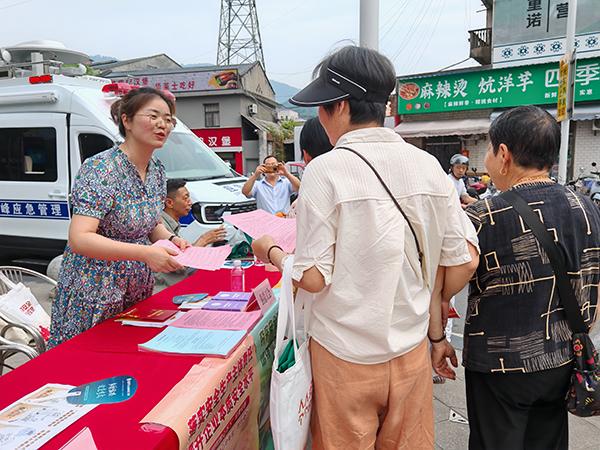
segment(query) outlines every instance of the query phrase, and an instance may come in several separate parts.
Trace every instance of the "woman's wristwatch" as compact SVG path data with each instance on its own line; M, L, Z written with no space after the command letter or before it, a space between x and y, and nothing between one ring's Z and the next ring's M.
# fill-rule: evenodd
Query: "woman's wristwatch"
M169 239L167 240L172 242L173 239L177 237L177 235L173 234L168 238Z

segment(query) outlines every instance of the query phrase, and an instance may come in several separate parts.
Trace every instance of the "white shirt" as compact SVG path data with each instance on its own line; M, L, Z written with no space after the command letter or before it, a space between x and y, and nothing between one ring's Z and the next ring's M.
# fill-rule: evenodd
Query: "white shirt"
M293 274L294 280L300 280L307 269L315 266L323 275L326 286L320 293L312 295L300 289L298 294L304 296L309 334L335 356L354 363L371 364L384 362L410 351L423 341L427 333L429 316L430 290L433 286L438 265L450 266L464 264L471 260L466 239L477 246L477 237L473 226L461 208L451 183L434 157L407 143L390 128L369 128L349 132L341 137L335 147L348 146L361 153L375 166L412 222L424 254L424 277L421 271L413 237L407 224L369 167L357 156L346 150L336 148L311 162L304 173L297 208L297 242Z
M458 194L459 200L464 195L468 195L467 191L466 186L462 179L456 179L456 178L452 173L448 173L448 178L452 181L456 191Z

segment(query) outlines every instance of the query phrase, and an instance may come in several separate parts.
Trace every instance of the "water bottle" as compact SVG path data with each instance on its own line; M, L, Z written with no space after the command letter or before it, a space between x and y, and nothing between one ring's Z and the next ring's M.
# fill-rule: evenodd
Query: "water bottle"
M245 292L245 277L244 270L241 264L241 260L233 260L233 268L231 271L231 292Z

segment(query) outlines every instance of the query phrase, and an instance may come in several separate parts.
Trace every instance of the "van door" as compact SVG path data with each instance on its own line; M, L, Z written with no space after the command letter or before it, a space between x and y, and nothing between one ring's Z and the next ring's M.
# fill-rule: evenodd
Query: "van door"
M35 249L38 257L52 257L59 253L64 246L67 237L69 220L68 193L69 181L67 135L67 119L65 114L51 113L21 114L20 113L0 114L0 254L3 259L19 259Z

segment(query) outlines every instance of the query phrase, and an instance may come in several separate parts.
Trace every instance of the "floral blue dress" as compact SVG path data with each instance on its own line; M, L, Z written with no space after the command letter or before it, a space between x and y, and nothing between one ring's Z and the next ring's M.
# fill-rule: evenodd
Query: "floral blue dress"
M74 181L71 197L72 214L92 217L100 220L97 233L113 240L146 245L150 244L149 235L159 222L166 195L166 177L163 165L153 157L149 164L144 182L135 167L117 146L85 160ZM146 264L138 261L109 261L92 258L77 254L67 244L59 276L58 294L52 306L50 339L48 347L53 347L132 306L139 301L151 295L154 283L152 272Z

